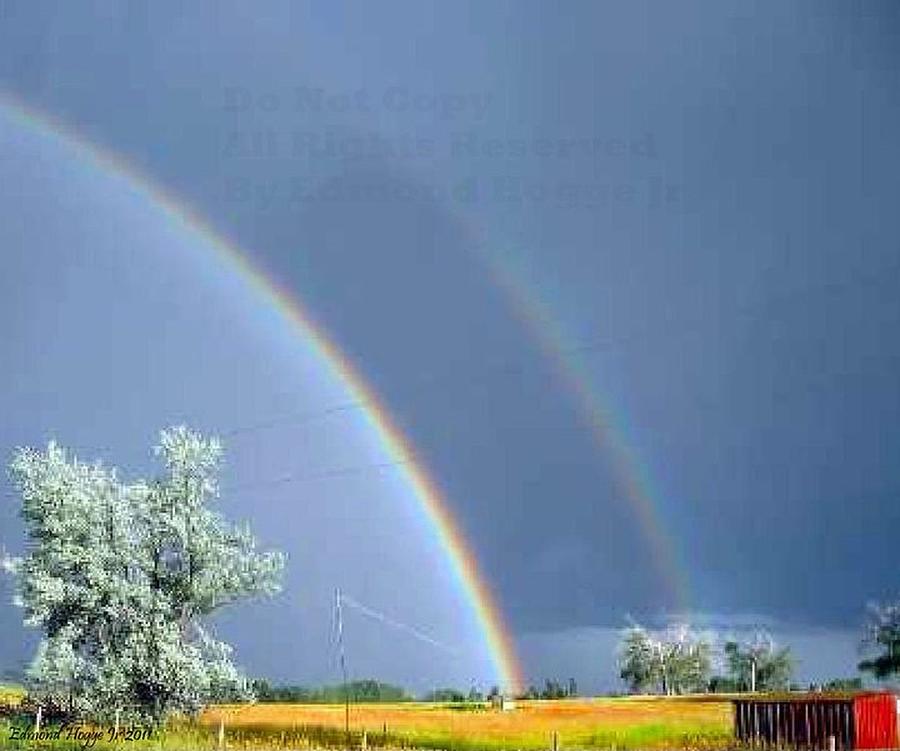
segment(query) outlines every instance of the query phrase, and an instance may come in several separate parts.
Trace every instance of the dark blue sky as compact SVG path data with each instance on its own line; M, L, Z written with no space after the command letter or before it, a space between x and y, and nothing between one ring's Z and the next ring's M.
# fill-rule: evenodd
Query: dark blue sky
M855 641L866 600L897 596L900 261L896 204L900 158L900 7L891 3L518 3L262 4L137 2L78 5L0 0L0 89L42 110L151 177L236 243L310 309L381 395L446 492L520 645L531 677L574 672L583 686L613 684L608 634L629 616L656 621L682 606L723 629L765 621L799 646L805 675L853 671ZM250 296L235 290L196 239L180 234L115 178L93 172L65 147L30 134L0 113L0 304L3 338L0 450L57 439L136 473L151 471L147 449L159 427L182 419L212 432L329 408L348 399L340 384ZM386 459L360 414L351 411L235 435L229 442L227 512L252 519L263 540L290 552L289 588L277 602L234 612L221 624L250 670L300 682L335 679L327 648L328 594L340 584L370 604L457 643L473 629L398 472L364 469ZM659 519L678 554L691 599L675 601L609 457L593 440L580 405L496 275L524 280L516 294L548 313L566 351L577 350L587 388L618 415L630 448L653 480ZM360 673L379 672L415 687L483 677L483 655L447 664L443 656L360 621L355 655ZM14 497L0 505L1 542L14 551L22 546ZM0 610L2 627L23 638L17 610ZM2 645L0 664L18 665L26 650ZM293 473L302 480L272 487L265 480Z

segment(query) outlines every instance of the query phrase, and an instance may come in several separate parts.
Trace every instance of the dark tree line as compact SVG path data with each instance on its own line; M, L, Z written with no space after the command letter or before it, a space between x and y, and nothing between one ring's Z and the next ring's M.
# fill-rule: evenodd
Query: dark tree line
M401 687L370 679L319 687L309 687L289 685L274 686L264 679L258 679L252 682L251 687L258 701L269 703L279 702L294 703L340 703L349 698L352 702L382 703L411 701L412 697Z

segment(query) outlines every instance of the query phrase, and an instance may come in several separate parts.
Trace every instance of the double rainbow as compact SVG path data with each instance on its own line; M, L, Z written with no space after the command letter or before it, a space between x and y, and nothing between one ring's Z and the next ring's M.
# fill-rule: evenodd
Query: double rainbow
M384 450L397 463L404 474L441 547L458 586L472 609L492 662L496 680L506 691L515 691L523 685L522 670L512 644L512 639L471 549L452 514L447 500L408 440L395 423L385 405L347 357L321 327L316 325L301 301L252 262L251 255L216 232L211 226L155 183L117 156L89 141L70 128L14 98L0 92L0 115L24 129L61 143L87 167L127 180L131 189L162 214L172 227L190 237L202 240L199 244L210 249L218 263L229 270L253 291L257 297L278 314L342 383L360 407Z

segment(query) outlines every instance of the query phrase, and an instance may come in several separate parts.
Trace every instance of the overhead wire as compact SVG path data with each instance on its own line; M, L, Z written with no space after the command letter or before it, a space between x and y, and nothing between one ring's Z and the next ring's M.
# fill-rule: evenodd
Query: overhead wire
M377 406L372 400L357 399L344 401L321 409L282 414L268 419L227 429L218 433L223 437L243 436L285 425L300 425ZM777 295L767 300L763 309L757 304L744 306L733 313L745 320L763 319L765 313L770 313L773 306L784 307L815 294L877 285L894 280L889 273L877 276L856 278ZM255 488L298 482L304 482L376 472L408 465L408 457L369 464L350 465L305 473L292 473L275 479L232 486L228 490L237 492ZM564 356L604 351L632 342L639 337L633 335L614 338L607 336L560 349L559 353ZM430 375L429 383L407 390L408 393L431 388L437 383L445 380L456 386L471 380L481 385L485 382L483 366L480 372L461 377L459 371L451 368L448 374L441 376ZM487 366L487 371L503 377L510 377L528 369L529 357L502 358ZM697 335L699 328L687 327L675 332L668 332L666 341ZM572 425L573 432L583 430L582 426ZM644 334L649 333L655 328L646 325ZM551 372L546 377L556 377Z

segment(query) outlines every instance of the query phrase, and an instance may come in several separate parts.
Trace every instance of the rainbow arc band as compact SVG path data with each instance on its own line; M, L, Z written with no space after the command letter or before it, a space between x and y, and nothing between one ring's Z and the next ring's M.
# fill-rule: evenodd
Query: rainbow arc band
M489 270L495 284L505 296L508 304L551 365L563 390L570 394L596 448L608 461L624 501L628 504L646 541L653 566L668 596L669 617L689 619L692 609L689 568L671 530L672 526L663 511L665 497L649 465L644 459L630 430L626 412L592 383L591 374L581 355L581 348L575 345L557 316L552 313L541 291L533 280L540 274L530 272L521 262L516 263L496 252L506 244L487 240L473 217L464 221L471 231L478 255Z
M247 252L218 234L208 223L118 156L87 140L71 128L8 94L0 92L0 115L24 129L62 143L89 168L124 178L133 190L163 215L172 226L203 241L221 264L229 269L262 300L281 317L342 382L354 399L364 405L363 412L380 443L393 460L404 460L401 468L444 552L458 586L473 610L493 666L496 679L504 690L515 693L523 684L522 670L508 629L477 563L474 553L453 516L447 500L410 442L397 426L386 406L343 352L322 327L316 324L302 302L254 263Z

